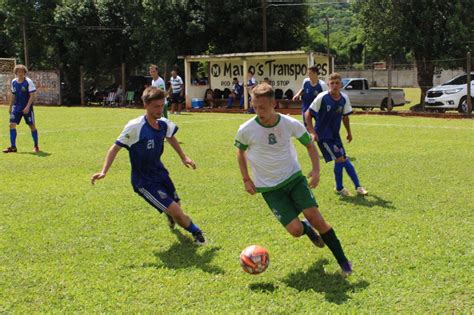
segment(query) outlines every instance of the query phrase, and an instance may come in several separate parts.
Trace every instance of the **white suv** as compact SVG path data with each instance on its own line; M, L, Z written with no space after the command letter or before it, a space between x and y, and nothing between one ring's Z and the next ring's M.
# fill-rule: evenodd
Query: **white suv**
M467 74L462 74L438 86L434 87L427 91L425 99L425 109L432 110L437 110L443 112L447 110L457 110L463 113L467 112ZM471 97L474 104L474 72L471 72Z

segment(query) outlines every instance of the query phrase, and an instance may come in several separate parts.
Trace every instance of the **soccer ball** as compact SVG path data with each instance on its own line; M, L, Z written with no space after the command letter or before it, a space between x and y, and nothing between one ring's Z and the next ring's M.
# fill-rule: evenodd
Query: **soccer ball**
M268 266L270 261L269 259L269 255L268 251L264 248L257 245L251 245L243 250L240 255L240 263L244 271L250 274L259 274L265 271Z

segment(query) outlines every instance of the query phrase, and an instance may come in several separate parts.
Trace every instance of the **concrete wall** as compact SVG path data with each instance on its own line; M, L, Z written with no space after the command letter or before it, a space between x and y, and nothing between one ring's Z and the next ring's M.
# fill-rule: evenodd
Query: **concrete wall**
M31 78L35 84L37 91L35 104L56 105L60 105L60 82L59 73L55 71L31 71L26 75ZM12 74L0 74L0 104L8 104L11 96L10 87L11 81L15 76Z
M388 70L366 70L356 71L357 70L346 71L342 70L338 72L344 77L360 77L368 79L371 86L382 87L386 87L388 84ZM419 87L417 81L417 74L416 69L412 69L408 70L392 70L392 86L397 87ZM433 82L434 86L441 84L458 75L464 73L464 69L459 69L455 70L442 70L436 73L433 77Z

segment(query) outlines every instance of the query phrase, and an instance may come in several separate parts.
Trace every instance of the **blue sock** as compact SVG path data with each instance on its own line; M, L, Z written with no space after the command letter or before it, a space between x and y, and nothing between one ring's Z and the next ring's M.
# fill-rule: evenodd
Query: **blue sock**
M349 158L346 158L346 160L343 164L347 172L354 184L356 189L359 187L360 187L360 184L357 174L353 165L350 161Z
M189 226L186 228L185 229L189 232L193 234L199 231L200 231L199 227L197 226L191 221Z
M341 163L335 162L334 167L334 171L336 183L336 189L339 191L343 189L343 173L344 163Z
M16 141L17 133L16 129L10 129L10 137L11 147L16 147Z
M31 132L34 142L34 146L37 147L38 147L38 131L36 130Z

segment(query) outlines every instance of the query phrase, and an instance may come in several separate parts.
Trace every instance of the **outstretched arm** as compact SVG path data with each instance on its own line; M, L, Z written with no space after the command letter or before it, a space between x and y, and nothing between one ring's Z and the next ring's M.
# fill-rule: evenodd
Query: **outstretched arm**
M300 97L303 92L303 89L300 89L294 96L292 100L295 101L299 100Z
M181 147L180 146L178 141L175 136L173 136L168 138L167 139L168 143L170 144L177 153L181 159L183 164L187 167L191 167L192 169L196 169L196 165L195 164L190 158L185 155Z
M318 137L314 129L312 116L311 109L308 109L305 113L305 120L307 128L307 130L310 134L312 138L313 141L318 141Z
M121 148L122 147L116 144L113 144L107 152L103 167L101 171L102 172L96 173L91 177L91 183L94 185L96 181L104 178Z
M237 154L237 158L240 170L246 191L252 195L256 193L256 188L248 172L247 162L246 155L245 151L243 150L238 149Z
M348 115L346 115L342 118L344 126L347 132L347 136L346 138L350 143L352 140L352 135L350 125L350 120Z
M312 141L306 145L307 150L312 164L312 169L310 173L308 174L308 178L310 178L309 185L311 188L315 188L318 184L320 179L320 168L319 157L318 152L315 146L313 141Z

